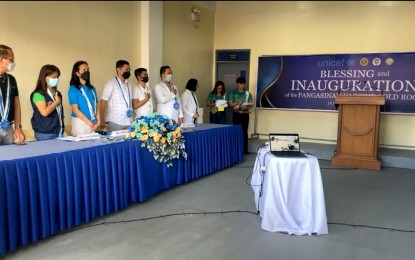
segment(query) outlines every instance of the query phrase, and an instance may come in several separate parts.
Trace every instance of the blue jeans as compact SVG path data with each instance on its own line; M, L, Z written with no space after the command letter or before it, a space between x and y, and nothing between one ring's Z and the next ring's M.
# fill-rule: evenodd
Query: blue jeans
M51 133L47 134L43 133L39 133L35 132L35 137L37 141L48 140L57 138L59 134L57 133Z
M218 112L214 113L210 113L210 123L213 124L225 124L225 112Z

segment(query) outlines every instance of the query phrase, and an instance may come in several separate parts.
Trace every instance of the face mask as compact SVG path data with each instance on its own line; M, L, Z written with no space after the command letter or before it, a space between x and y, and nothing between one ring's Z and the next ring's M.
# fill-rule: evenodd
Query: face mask
M130 77L131 73L128 71L124 72L123 71L122 77L126 79L128 79Z
M149 81L149 77L148 76L146 77L142 77L142 81L146 83Z
M51 87L56 87L58 85L59 79L57 78L49 78L48 85Z
M7 67L8 72L10 72L14 70L16 63L14 62L10 63L9 64Z
M90 72L88 71L86 71L82 73L80 77L84 80L87 81L89 80L90 76Z
M171 82L172 78L172 74L168 74L170 75L166 75L166 81Z

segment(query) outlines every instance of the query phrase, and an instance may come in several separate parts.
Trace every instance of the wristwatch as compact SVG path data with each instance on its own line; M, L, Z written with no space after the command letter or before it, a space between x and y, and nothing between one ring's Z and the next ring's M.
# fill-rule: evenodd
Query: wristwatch
M17 127L15 128L18 128L22 129L22 125L20 124L15 126Z

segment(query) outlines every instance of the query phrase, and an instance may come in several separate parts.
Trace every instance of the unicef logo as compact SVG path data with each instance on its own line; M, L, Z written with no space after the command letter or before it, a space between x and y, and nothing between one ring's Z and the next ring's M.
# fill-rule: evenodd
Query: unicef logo
M381 59L379 58L374 58L372 62L373 65L375 66L379 66L381 63Z
M394 62L393 58L388 58L385 60L385 64L388 65L392 65Z
M366 58L361 58L360 61L360 65L363 66L367 66L369 62L370 61Z

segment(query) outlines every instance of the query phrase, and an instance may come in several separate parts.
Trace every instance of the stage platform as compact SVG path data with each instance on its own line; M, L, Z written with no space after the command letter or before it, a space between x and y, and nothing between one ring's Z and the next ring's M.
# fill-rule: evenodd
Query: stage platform
M415 150L399 149L383 148L379 148L378 153L379 158L382 162L382 167L391 167L407 169L415 169ZM315 155L318 159L325 160L330 160L334 155L336 148L336 144L323 144L319 143L301 142L301 150L308 153ZM249 139L248 144L248 151L251 153L257 153L258 148L262 145L264 145L267 140L265 139Z

